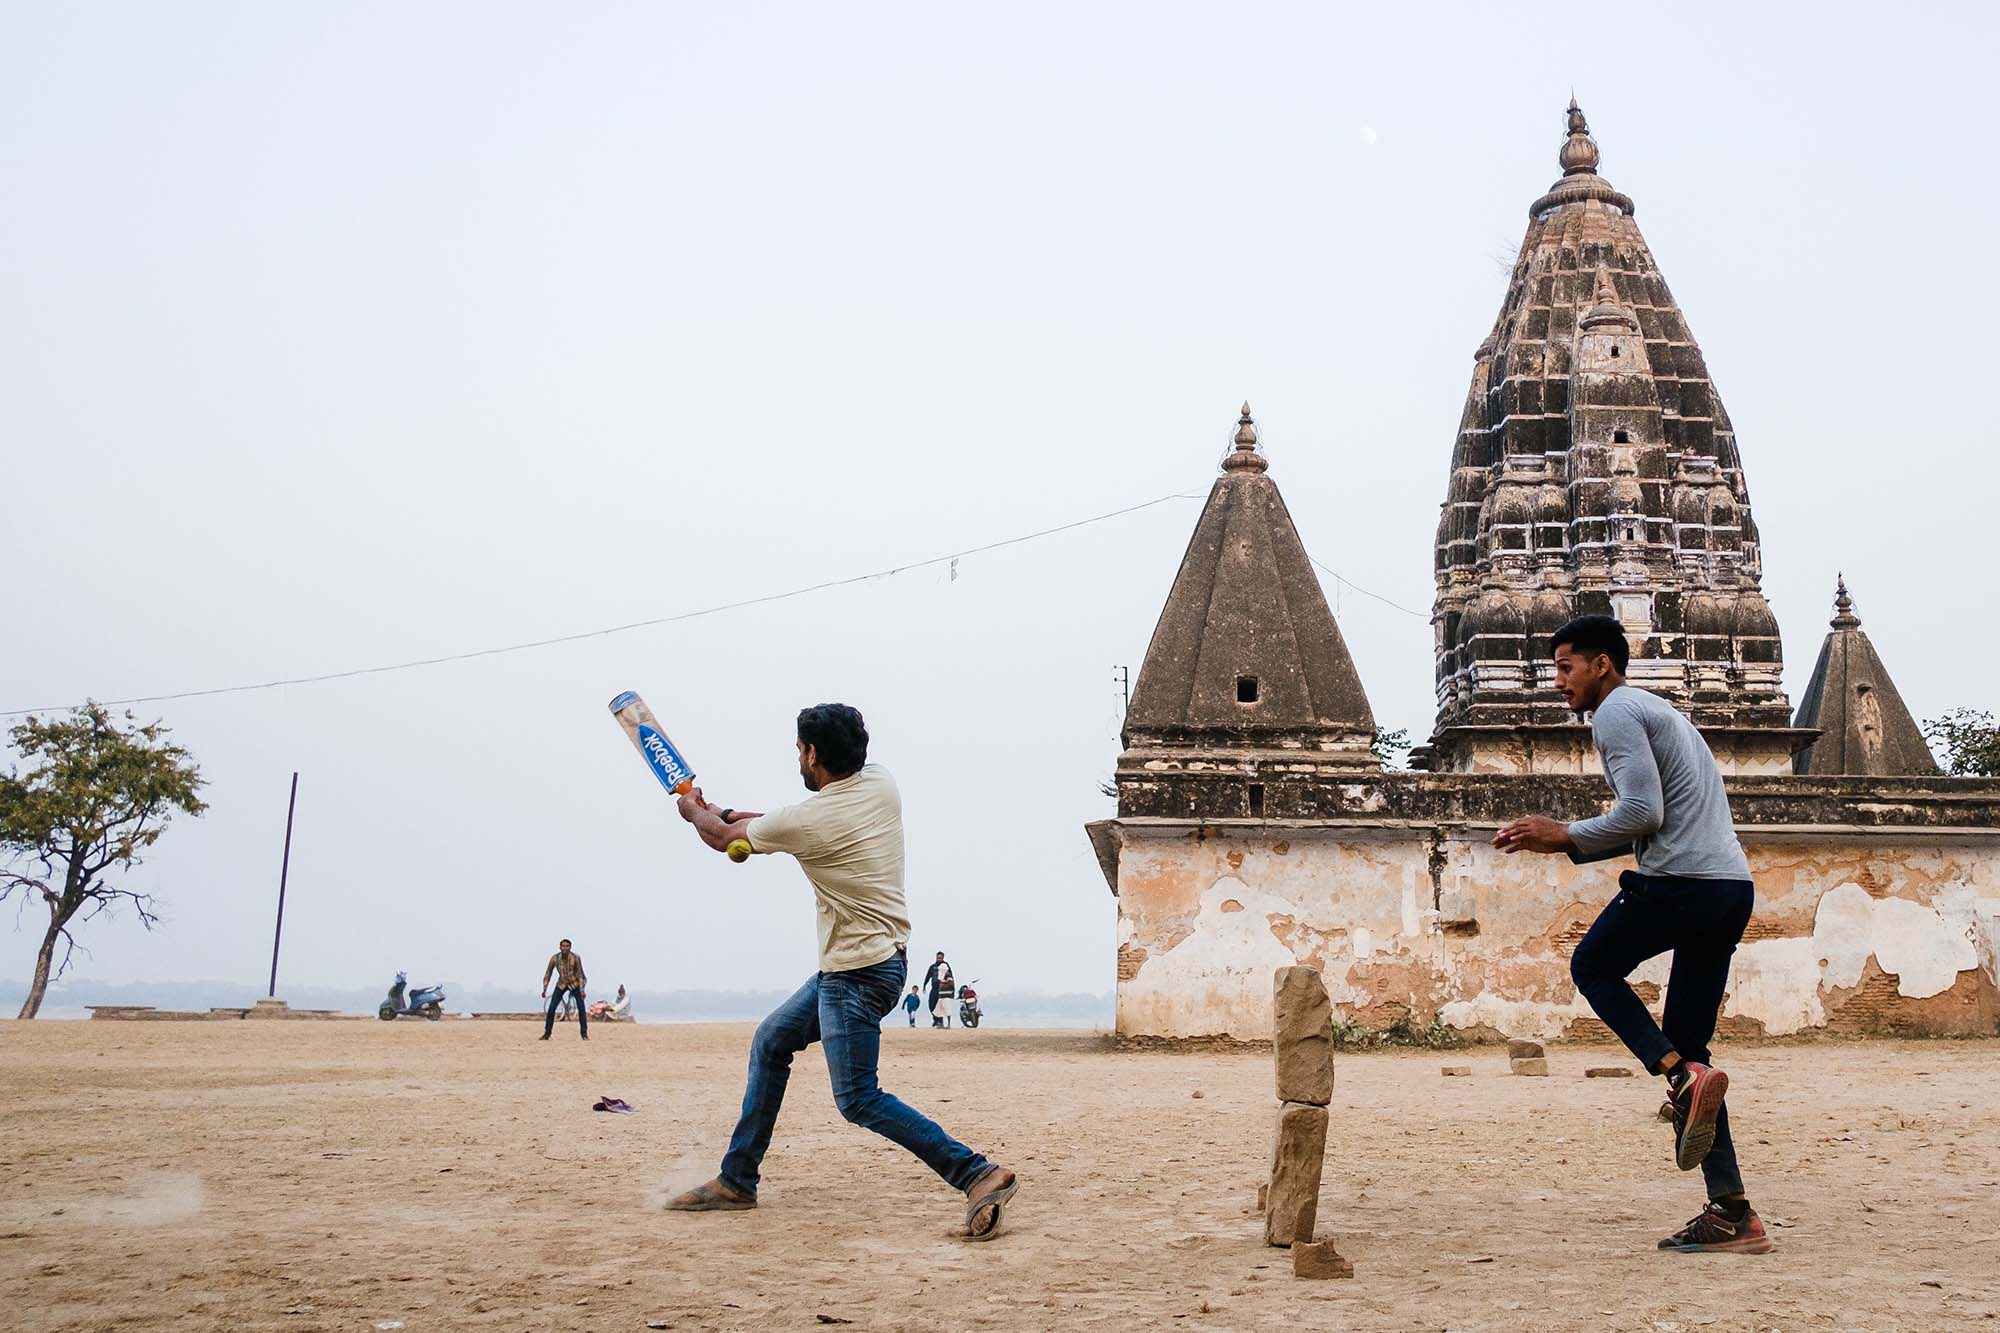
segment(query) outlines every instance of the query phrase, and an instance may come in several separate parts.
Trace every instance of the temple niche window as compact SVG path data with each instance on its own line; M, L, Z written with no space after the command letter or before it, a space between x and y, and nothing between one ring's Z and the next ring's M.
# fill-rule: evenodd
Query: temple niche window
M1254 676L1239 676L1236 681L1236 699L1239 704L1255 704L1258 699L1258 679Z

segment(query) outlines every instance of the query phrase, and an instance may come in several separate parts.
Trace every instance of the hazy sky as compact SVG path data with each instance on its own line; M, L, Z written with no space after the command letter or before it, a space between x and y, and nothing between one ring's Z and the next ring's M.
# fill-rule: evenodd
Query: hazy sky
M1360 584L1428 615L1433 531L1473 352L1490 327L1531 201L1550 185L1572 86L1716 375L1741 445L1796 698L1824 633L1836 568L1915 713L1997 704L1990 546L2000 447L1990 403L2000 179L1991 9L1880 6L1550 7L1027 5L10 4L0 7L0 418L9 599L0 710L211 687L438 655L663 616L925 558L1209 485L1246 396L1307 549ZM79 974L107 980L263 977L290 772L302 771L283 976L320 983L535 981L558 935L573 936L600 988L784 986L814 965L810 892L788 858L733 867L693 841L604 708L618 690L640 689L721 801L760 808L796 798L793 714L829 698L858 705L905 795L917 955L942 947L991 990L1111 989L1114 907L1082 834L1117 755L1116 663L1137 666L1200 506L1190 498L1020 547L795 600L543 650L361 679L151 705L203 762L212 811L172 829L142 872L169 918L150 938L129 921L91 930ZM1380 722L1426 734L1433 714L1429 624L1327 583ZM0 935L0 976L25 977L42 921Z

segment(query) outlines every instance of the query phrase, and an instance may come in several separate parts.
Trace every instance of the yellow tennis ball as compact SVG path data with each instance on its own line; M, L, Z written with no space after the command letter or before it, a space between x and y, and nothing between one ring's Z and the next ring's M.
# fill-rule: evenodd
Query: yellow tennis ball
M726 854L732 862L742 863L747 860L752 853L752 848L746 840L737 839L732 841L727 845Z

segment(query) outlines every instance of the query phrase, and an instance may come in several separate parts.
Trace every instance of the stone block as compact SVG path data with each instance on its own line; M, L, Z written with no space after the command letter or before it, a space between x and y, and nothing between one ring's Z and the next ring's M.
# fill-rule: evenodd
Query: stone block
M1330 1000L1318 969L1306 965L1277 968L1274 974L1274 1023L1273 1040L1278 1100L1282 1102L1324 1106L1330 1103L1333 1089L1332 1040L1332 1014Z
M1587 1078L1627 1078L1633 1076L1633 1072L1629 1067L1621 1066L1615 1066L1607 1067L1599 1066L1597 1067L1587 1067L1584 1072Z
M1256 1211L1261 1214L1266 1211L1267 1198L1269 1186L1265 1183L1258 1186L1256 1200Z
M1352 1263L1339 1255L1331 1241L1312 1241L1303 1239L1294 1243L1292 1250L1295 1277L1307 1279L1350 1279L1354 1276Z
M1446 1065L1441 1067L1441 1075L1447 1077L1470 1077L1473 1071L1470 1065Z
M1545 1058L1519 1058L1510 1060L1510 1066L1513 1074L1521 1076L1538 1077L1548 1077L1548 1065Z
M1310 1240L1316 1221L1317 1200L1322 1176L1328 1114L1325 1106L1289 1103L1280 1108L1274 1145L1271 1177L1266 1198L1266 1241L1271 1245L1288 1246L1298 1239Z
M1521 1039L1510 1039L1508 1043L1508 1052L1510 1059L1518 1059L1541 1058L1545 1056L1545 1050L1543 1044L1537 1041Z

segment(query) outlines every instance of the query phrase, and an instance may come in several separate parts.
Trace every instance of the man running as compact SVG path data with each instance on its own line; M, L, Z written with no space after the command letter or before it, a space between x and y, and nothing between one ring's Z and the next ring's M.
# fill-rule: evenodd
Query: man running
M1019 1187L1016 1175L952 1139L940 1126L878 1087L880 1023L898 1004L907 974L906 947L910 929L903 889L904 849L899 791L885 767L866 763L868 736L859 711L840 703L802 709L797 720L798 769L810 798L767 815L708 807L699 789L680 799L679 811L709 847L721 853L734 839L747 841L755 853L792 853L812 885L817 902L820 970L760 1025L753 1040L742 1111L717 1177L669 1201L669 1210L738 1210L756 1207L760 1170L785 1093L793 1056L815 1041L822 1043L837 1107L844 1117L908 1149L967 1198L961 1236L987 1241L1000 1231L1003 1209Z
M586 1041L588 1020L584 991L587 980L580 956L572 952L572 941L562 938L557 952L549 960L542 985L542 996L550 1000L541 1041L550 1039L558 1011L566 995L573 1001L577 1014L580 1036ZM552 976L557 982L555 995L550 998L549 985Z
M1773 1246L1748 1201L1736 1161L1724 1101L1728 1076L1707 1063L1732 956L1753 910L1749 865L1734 830L1720 771L1700 732L1666 701L1625 683L1630 648L1621 623L1604 615L1573 618L1550 637L1557 686L1570 709L1591 718L1593 738L1616 801L1605 815L1566 824L1539 814L1517 819L1498 831L1492 845L1512 852L1568 853L1577 864L1635 853L1638 867L1620 874L1620 889L1572 954L1571 974L1579 993L1648 1070L1669 1080L1676 1164L1683 1172L1701 1165L1710 1201L1682 1230L1658 1242L1664 1250L1765 1253ZM1668 950L1673 954L1662 1023L1656 1024L1625 978L1643 962Z

